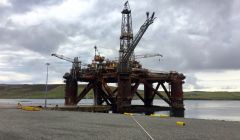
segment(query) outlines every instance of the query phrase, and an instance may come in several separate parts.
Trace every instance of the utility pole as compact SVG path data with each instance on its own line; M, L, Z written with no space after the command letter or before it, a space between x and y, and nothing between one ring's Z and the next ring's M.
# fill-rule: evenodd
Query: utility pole
M45 95L45 105L44 106L46 110L47 104L47 99L48 85L48 67L50 64L51 63L46 63L47 68L46 81Z

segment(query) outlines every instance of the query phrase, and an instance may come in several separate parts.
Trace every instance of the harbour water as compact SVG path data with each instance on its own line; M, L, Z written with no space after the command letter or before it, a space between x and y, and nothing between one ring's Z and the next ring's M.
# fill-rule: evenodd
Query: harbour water
M185 102L184 100L185 110L184 117L187 118L208 119L218 120L235 121L240 121L240 101L222 100L186 100ZM20 103L24 105L44 105L44 99L0 99L0 106L1 104L8 105L15 105L18 103ZM47 101L47 105L50 106L61 105L65 104L63 99L48 99ZM81 105L89 105L93 104L93 100L91 99L84 99L78 104ZM167 106L167 104L161 100L154 100L154 105ZM142 105L143 103L139 100L133 100L132 104L138 105ZM159 112L154 112L157 114L169 114L169 112L167 111L163 111Z

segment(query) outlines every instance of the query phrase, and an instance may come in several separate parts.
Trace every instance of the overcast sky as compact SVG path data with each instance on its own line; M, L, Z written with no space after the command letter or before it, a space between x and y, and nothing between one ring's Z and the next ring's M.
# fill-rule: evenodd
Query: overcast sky
M46 62L50 62L49 73L50 71L49 79L50 83L63 83L63 74L71 69L71 64L50 56L51 53L55 53L62 54L68 57L80 56L81 60L86 63L90 63L94 53L94 45L98 45L100 53L108 58L114 58L118 55L121 18L121 11L125 1L121 0L117 1L109 0L0 0L0 83L11 84L30 84L45 83L46 73ZM185 90L217 90L240 91L240 38L240 0L140 0L129 0L130 6L132 10L133 26L133 31L135 35L139 28L146 18L145 11L155 11L157 19L149 28L135 50L136 54L153 53L161 53L164 57L159 62L157 57L140 60L144 67L157 71L167 71L174 70L185 74L186 78L184 86Z

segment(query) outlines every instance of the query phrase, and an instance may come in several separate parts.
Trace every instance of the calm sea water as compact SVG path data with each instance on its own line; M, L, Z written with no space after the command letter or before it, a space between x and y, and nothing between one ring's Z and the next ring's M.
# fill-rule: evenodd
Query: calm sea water
M190 118L209 119L219 120L236 121L240 121L240 101L229 101L209 100L186 100L185 102L184 100L185 108L185 118ZM14 105L18 103L20 103L26 105L44 105L44 99L0 99L0 104ZM62 105L64 104L64 100L62 99L48 99L47 102L48 106ZM81 105L88 105L93 104L93 100L91 99L84 99L78 104ZM168 106L167 105L167 104L161 100L154 100L154 105ZM132 104L138 105L142 105L143 103L139 100L133 100ZM167 111L163 111L159 112L156 112L156 114L169 114L169 112Z

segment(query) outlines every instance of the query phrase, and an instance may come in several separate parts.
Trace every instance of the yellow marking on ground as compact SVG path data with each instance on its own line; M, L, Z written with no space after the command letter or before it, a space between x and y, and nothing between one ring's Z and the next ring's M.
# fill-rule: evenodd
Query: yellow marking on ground
M150 116L163 118L168 118L169 116L170 115L160 114L151 114Z
M127 115L132 116L134 114L132 113L126 113L125 111L124 115Z

